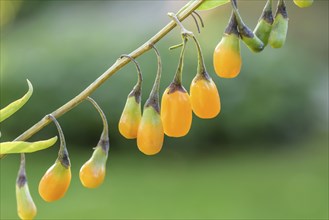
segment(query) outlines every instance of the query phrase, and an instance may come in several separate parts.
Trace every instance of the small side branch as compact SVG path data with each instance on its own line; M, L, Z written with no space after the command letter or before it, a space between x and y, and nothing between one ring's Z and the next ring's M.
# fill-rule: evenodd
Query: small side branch
M119 70L129 63L130 59L118 59L114 64L78 95L56 110L50 114L56 118L60 117L74 108L82 102L95 91L107 80ZM129 54L132 58L136 58L153 48L149 45L154 45L164 37L172 30L176 27L176 22L172 21L152 37L149 40L134 51ZM38 122L15 139L15 141L21 141L26 140L41 130L51 122L51 120L47 115ZM177 18L181 21L185 19L202 4L206 0L195 0L197 1L192 1L182 8L177 15ZM0 158L4 157L0 154Z

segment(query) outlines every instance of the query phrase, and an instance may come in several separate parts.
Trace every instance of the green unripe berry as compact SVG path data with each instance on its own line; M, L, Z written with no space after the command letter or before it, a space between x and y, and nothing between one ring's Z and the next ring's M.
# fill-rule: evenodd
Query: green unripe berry
M254 30L254 33L264 44L265 47L268 43L268 39L270 35L272 28L273 18L272 14L272 10L270 1L267 1L267 2L264 8L261 16Z
M257 25L254 31L254 34L263 42L264 46L264 47L268 44L268 40L272 29L272 25L268 23L264 20L260 20Z
M286 40L286 37L288 29L288 18L285 5L283 0L281 0L279 3L275 18L273 23L271 33L269 38L269 42L272 47L275 48L281 48L284 44Z
M243 26L241 29L239 26L240 37L241 35L242 40L246 45L248 48L254 52L261 52L264 48L264 43L250 30L247 26Z
M233 10L236 20L237 24L239 33L242 40L251 51L255 52L259 52L263 50L264 48L264 44L250 29L243 21L235 5L233 8Z

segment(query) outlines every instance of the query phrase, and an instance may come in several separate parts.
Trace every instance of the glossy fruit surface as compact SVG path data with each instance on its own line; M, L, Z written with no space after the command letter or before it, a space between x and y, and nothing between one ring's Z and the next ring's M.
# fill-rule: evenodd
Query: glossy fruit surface
M16 185L16 193L17 207L18 215L21 219L25 220L29 219L33 219L36 215L37 213L37 209L31 196L29 190L28 185L26 182L24 185L20 187L21 186Z
M296 5L301 8L303 8L311 6L313 4L313 0L293 0L293 1L295 4Z
M129 97L128 97L123 111L119 122L119 130L122 135L126 138L129 139L133 139L137 137L137 133L139 125L141 118L141 104L136 102L136 100L135 96L131 96Z
M39 186L39 193L40 195L45 201L50 202L55 201L63 197L65 194L70 184L71 178L71 173L70 166L67 168L65 167L57 160L54 165L51 166L46 172L40 181Z
M164 132L167 136L174 137L181 137L186 135L189 131L191 127L192 121L192 109L189 96L186 90L182 87L171 92L170 85L164 92L161 103L161 117L163 125Z
M240 41L238 36L234 34L230 34L230 35L225 34L222 38L218 45L216 47L213 56L213 62L215 71L218 76L225 78L233 78L237 76L240 72L242 64L242 62L240 52Z
M141 121L139 126L137 138L137 144L140 151L147 155L152 155L157 154L161 150L163 143L164 138L164 134L163 127L160 115L152 106L149 106L144 108L144 110Z
M216 117L219 114L221 106L220 103L220 99L216 85L211 78L207 79L203 77L201 77L197 75L192 81L190 88L190 98L193 112L199 117L204 119L208 119Z
M92 156L81 168L79 174L80 179L83 186L87 188L95 188L99 186L103 183L105 177L107 156L102 147L98 146L97 146L94 151Z

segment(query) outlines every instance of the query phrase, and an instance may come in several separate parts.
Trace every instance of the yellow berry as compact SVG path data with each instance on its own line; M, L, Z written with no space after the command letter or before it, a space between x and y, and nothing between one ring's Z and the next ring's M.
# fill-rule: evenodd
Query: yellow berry
M99 186L103 183L105 177L106 169L107 154L104 151L101 146L97 146L94 151L92 156L81 168L79 174L80 179L83 186L87 188L95 188Z
M219 113L221 108L220 101L220 99L216 85L210 77L208 78L202 77L204 76L197 75L192 81L190 88L190 98L193 112L199 117L204 119L208 119L216 117Z
M119 122L119 130L120 132L125 138L129 139L133 139L137 137L137 133L139 125L141 118L141 103L136 101L136 100L135 96L131 96L129 97L128 97L123 111Z
M215 71L218 76L225 78L233 78L237 76L240 72L242 64L242 61L240 53L240 41L238 36L234 34L225 34L222 38L218 45L216 47L213 56L213 62Z
M57 200L63 197L65 194L70 184L71 178L71 173L70 166L67 167L63 166L59 160L57 160L54 165L49 168L44 175L40 181L39 186L39 193L40 195L45 201L50 202Z
M161 117L165 135L172 137L181 137L186 135L189 131L191 127L192 121L192 109L189 96L187 92L181 85L177 86L172 83L164 92L161 103ZM174 85L175 89L172 85Z
M18 186L20 185L16 184L16 193L17 207L18 215L21 219L25 220L29 219L33 219L36 215L37 213L37 209L31 196L29 190L27 182L22 186Z
M137 138L137 144L140 151L147 155L153 155L159 153L162 147L164 138L164 133L162 123L160 116L160 115L152 106L148 106L144 108L144 110L141 121L139 126Z

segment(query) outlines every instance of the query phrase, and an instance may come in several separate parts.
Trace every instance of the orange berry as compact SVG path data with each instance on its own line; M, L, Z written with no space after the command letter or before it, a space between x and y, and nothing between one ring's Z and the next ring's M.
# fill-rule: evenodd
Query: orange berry
M71 173L70 166L66 167L58 160L57 160L54 165L51 166L46 172L40 181L39 186L39 193L40 195L45 201L50 202L57 200L63 197L65 194L70 184L71 178Z
M185 135L189 132L192 122L192 109L189 96L187 92L183 86L172 83L165 91L162 97L161 106L161 117L165 135L172 137L181 137Z
M216 85L213 81L208 75L202 75L198 74L192 81L190 88L190 98L193 112L199 117L205 119L213 118L217 116L219 114L221 107L220 103L220 99Z
M164 137L164 133L161 118L158 112L152 106L148 106L144 108L144 110L141 121L139 126L137 138L137 144L140 151L147 155L152 155L157 154L161 150L163 143Z
M119 130L120 132L125 138L129 139L133 139L137 137L137 133L139 125L141 118L141 103L136 101L136 100L135 96L131 96L129 97L128 97L123 111L119 122Z
M36 216L37 212L37 209L30 194L27 182L22 186L18 186L20 185L16 184L16 194L17 206L18 216L22 219L32 219Z
M87 188L95 188L102 184L104 180L106 171L106 169L107 153L103 150L101 146L97 146L94 151L92 156L81 168L79 174L80 179L83 186Z
M213 57L214 68L217 75L224 78L232 78L236 77L239 73L241 69L242 63L240 52L240 41L238 36L234 34L224 34L224 35L219 43L216 47L214 52Z

